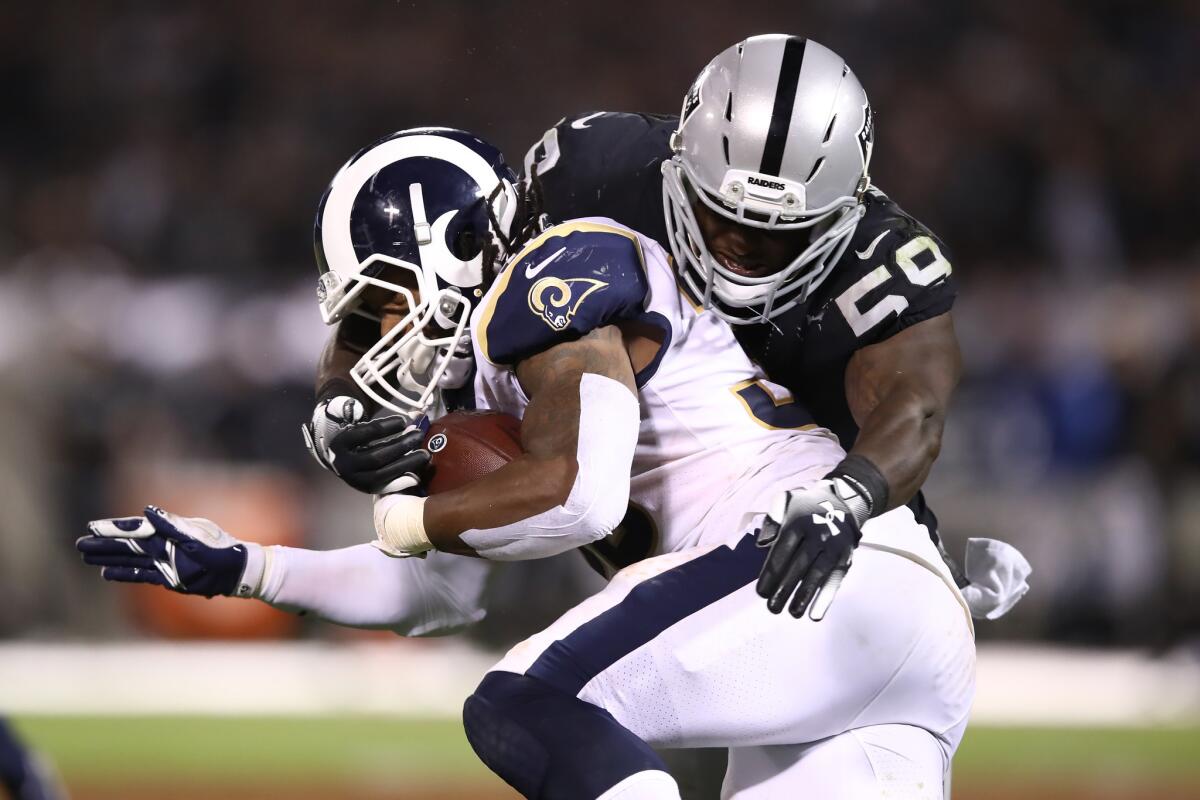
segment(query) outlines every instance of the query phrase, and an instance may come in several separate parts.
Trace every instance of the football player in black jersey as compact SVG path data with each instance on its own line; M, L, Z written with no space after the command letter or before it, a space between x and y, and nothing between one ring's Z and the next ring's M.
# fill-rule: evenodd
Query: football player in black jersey
M758 585L770 609L820 619L849 564L864 520L905 503L937 542L936 520L919 491L939 451L946 407L961 373L960 355L950 312L956 293L948 251L938 238L869 182L874 131L870 104L858 80L839 56L814 41L788 35L754 36L723 51L702 72L686 96L680 116L595 111L561 120L530 150L525 163L526 180L551 220L604 215L656 239L675 256L682 292L734 325L739 342L774 381L787 387L820 424L835 432L850 454L817 488L779 498L761 540L773 548ZM336 443L342 424L328 409L343 406L332 398L356 393L341 376L373 334L356 330L352 318L339 329L322 362L314 424L325 427L324 443ZM964 593L978 617L1006 610L1022 590L982 593L970 586ZM815 593L828 584L829 590L814 604Z
M939 450L946 406L962 370L951 314L956 291L947 249L932 233L871 184L868 171L875 132L866 92L840 57L818 43L789 35L754 36L724 51L704 69L686 97L680 116L625 113L588 113L559 121L528 153L525 170L540 181L545 211L554 219L607 215L656 239L674 253L685 293L734 325L738 340L774 381L788 387L819 423L836 433L850 454L820 488L792 495L775 510L778 529L764 532L774 548L758 585L771 610L803 615L818 587L847 568L860 525L869 517L905 503L936 538L936 521L919 491ZM830 536L826 519L834 519L845 535Z

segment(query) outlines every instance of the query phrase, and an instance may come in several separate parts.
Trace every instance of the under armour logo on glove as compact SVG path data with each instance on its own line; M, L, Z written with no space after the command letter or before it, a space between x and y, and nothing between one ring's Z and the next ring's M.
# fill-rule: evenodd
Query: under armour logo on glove
M819 504L826 512L825 516L815 513L812 516L812 521L816 524L823 524L828 527L830 536L837 536L840 531L837 523L841 522L846 518L846 513L839 509L834 508L831 502L826 501Z

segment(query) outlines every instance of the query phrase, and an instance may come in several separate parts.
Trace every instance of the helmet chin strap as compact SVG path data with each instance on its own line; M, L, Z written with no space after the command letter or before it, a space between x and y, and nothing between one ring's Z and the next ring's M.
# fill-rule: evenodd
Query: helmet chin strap
M414 230L422 268L419 273L419 293L421 303L433 303L435 299L434 295L437 289L436 280L430 282L428 273L430 265L434 264L437 255L433 246L433 232L428 220L423 198L423 191L420 183L412 183L409 187L410 203L414 224Z
M431 228L428 222L423 199L423 191L420 183L412 183L409 187L410 201L416 238L420 252L424 255L424 249L433 242Z

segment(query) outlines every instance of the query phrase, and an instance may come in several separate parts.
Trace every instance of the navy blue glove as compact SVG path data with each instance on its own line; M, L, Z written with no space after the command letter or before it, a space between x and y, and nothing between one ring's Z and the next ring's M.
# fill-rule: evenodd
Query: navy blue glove
M853 552L862 537L860 525L867 518L866 505L856 496L846 496L854 490L841 479L824 479L808 489L785 492L767 515L758 536L757 545L771 548L757 583L757 593L768 601L768 609L773 613L780 613L786 605L792 616L800 619L812 605L810 618L817 622L823 618L852 562ZM857 514L851 509L848 499L860 510ZM816 603L811 604L819 591L821 595Z
M218 595L255 596L264 571L261 545L239 541L207 519L180 517L153 506L146 506L144 516L96 520L88 523L89 535L79 538L75 543L86 564L102 567L101 574L105 580L159 585L180 593L212 597Z

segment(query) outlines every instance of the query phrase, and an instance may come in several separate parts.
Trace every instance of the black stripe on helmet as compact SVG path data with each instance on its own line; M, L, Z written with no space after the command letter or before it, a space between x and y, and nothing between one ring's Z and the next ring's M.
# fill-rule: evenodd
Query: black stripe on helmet
M760 166L761 173L779 176L797 91L799 77L806 47L806 39L790 35L785 43L770 125Z

